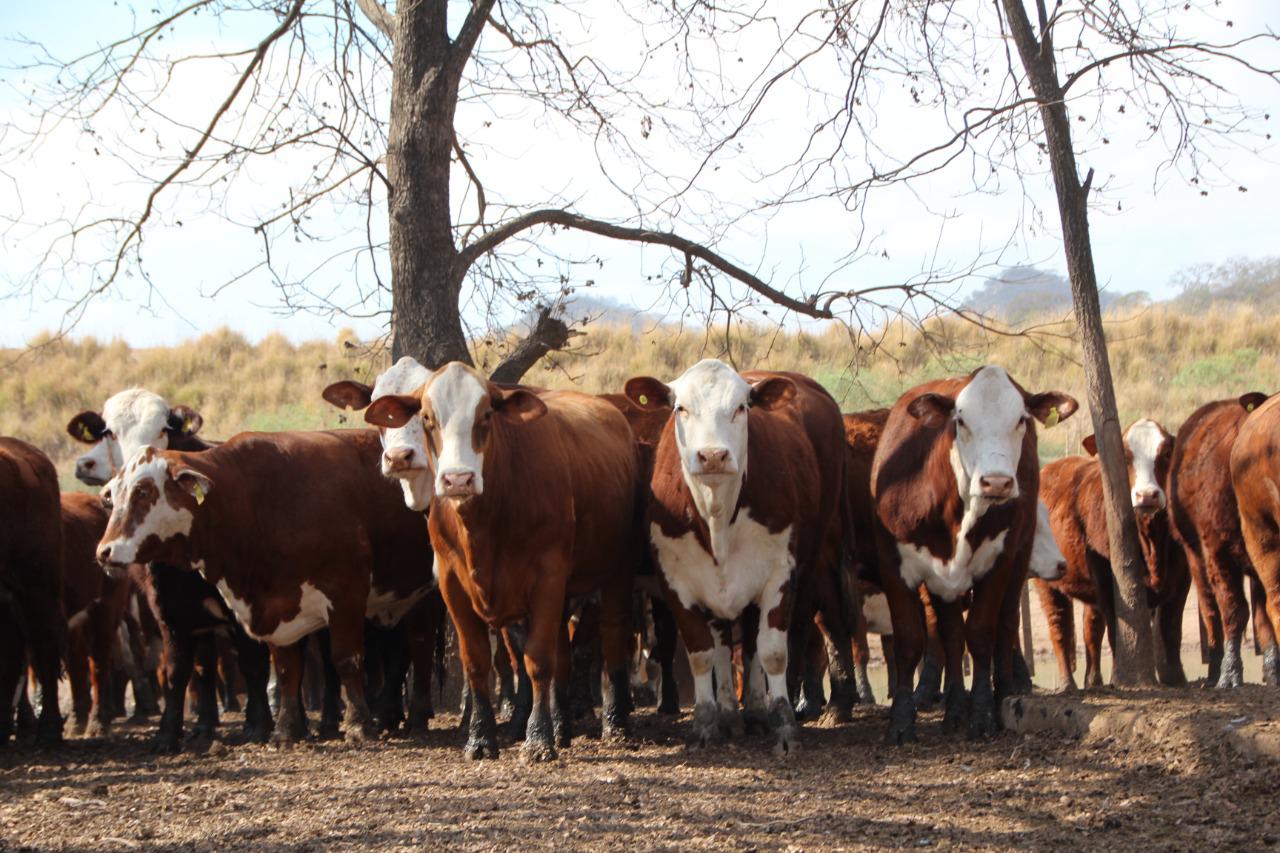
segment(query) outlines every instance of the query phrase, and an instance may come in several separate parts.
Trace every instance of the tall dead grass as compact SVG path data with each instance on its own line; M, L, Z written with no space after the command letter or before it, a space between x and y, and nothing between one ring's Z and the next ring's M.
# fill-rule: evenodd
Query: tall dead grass
M67 420L85 408L99 409L108 395L138 385L200 410L206 435L222 438L243 430L315 429L361 424L327 405L319 396L324 385L341 378L368 380L387 365L386 353L369 350L344 330L331 341L294 345L282 336L270 336L256 344L225 328L171 348L135 349L120 341L43 342L0 374L0 434L17 436L44 448L58 463L65 487L72 486L71 463L80 448L63 431ZM926 336L905 327L888 329L876 347L836 326L802 334L738 327L727 337L723 330L597 326L576 342L575 350L546 358L525 377L530 384L595 392L618 390L629 376L648 374L669 381L702 357L725 358L741 368L788 369L816 377L848 411L891 404L904 390L930 378L966 372L983 363L1000 363L1029 390L1058 388L1086 402L1085 379L1072 327L1057 323L1035 337L995 336L969 323L954 319L932 323ZM1199 404L1253 390L1274 391L1280 383L1280 319L1241 309L1190 316L1159 305L1133 315L1109 318L1107 332L1122 421L1151 416L1173 431ZM1044 458L1077 452L1082 438L1093 430L1086 411L1040 437ZM482 345L476 353L477 363L495 366L497 352ZM6 363L17 353L0 353Z

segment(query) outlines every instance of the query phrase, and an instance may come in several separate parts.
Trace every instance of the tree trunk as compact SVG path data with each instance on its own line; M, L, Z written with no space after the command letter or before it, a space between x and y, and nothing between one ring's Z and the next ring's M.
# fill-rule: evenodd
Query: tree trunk
M1069 121L1053 58L1051 32L1041 33L1042 43L1036 39L1021 0L1001 0L1012 35L1040 109L1057 196L1075 312L1080 331L1088 390L1088 398L1101 467L1110 552L1116 595L1116 653L1112 682L1123 685L1149 685L1155 683L1151 622L1143 585L1146 569L1129 494L1128 471L1103 328L1087 218L1088 186L1080 183L1074 154Z
M472 363L460 318L459 299L465 269L460 269L452 234L449 187L458 79L462 64L452 61L453 48L447 33L447 4L435 2L401 4L395 16L393 79L387 159L388 180L391 186L389 203L390 251L393 301L393 358L409 355L432 369L454 360Z

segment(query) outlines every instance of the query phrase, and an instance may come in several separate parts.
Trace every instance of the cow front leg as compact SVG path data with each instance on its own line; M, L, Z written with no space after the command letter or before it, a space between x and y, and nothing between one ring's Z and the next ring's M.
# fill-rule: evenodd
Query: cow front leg
M115 645L115 626L109 623L110 615L100 611L93 614L91 621L92 638L89 650L89 672L92 689L92 703L86 734L90 737L105 737L109 735L114 712Z
M163 753L178 753L181 749L186 695L194 663L193 659L192 636L189 631L174 628L165 620L162 630L164 669L164 706L153 747L155 751Z
M584 663L590 668L590 664L579 659L581 655L575 655L569 632L569 620L563 619L558 629L556 657L550 702L550 710L554 743L557 748L567 748L571 743L573 723L581 710L573 700L573 684L579 680L575 668ZM588 697L590 693L589 683L587 687Z
M774 752L780 756L790 756L799 748L799 730L788 694L786 681L788 642L792 605L792 574L789 566L784 581L772 589L767 589L759 604L759 623L756 638L756 659L763 672L767 690L768 727L775 735Z
M1073 673L1075 659L1074 638L1074 610L1072 601L1065 593L1042 580L1035 578L1034 583L1045 617L1058 666L1058 674L1055 691L1061 693L1075 693L1078 689Z
M721 739L715 670L715 663L717 639L704 613L684 607L677 596L668 589L666 593L666 601L685 645L694 682L694 709L691 737L688 744L690 748L704 748ZM731 683L728 691L732 695Z
M468 736L463 751L466 760L496 759L498 755L497 731L491 698L490 677L493 655L489 628L474 611L466 591L457 580L454 571L466 571L463 567L453 568L437 554L437 563L442 595L455 628L470 707L467 723Z
M237 625L233 625L232 637L236 650L239 670L244 679L246 691L245 712L242 734L248 742L265 743L271 735L274 724L268 700L268 685L270 677L270 655L266 645L251 638Z
M78 736L85 734L88 726L92 703L89 667L88 638L89 633L87 625L78 625L69 633L66 669L72 700L72 715L71 734Z
M917 740L915 729L916 705L913 693L915 669L920 660L924 639L924 617L922 601L917 590L906 586L899 573L896 545L890 540L877 542L881 569L881 583L889 606L893 628L892 642L894 666L893 692L890 713L890 721L886 739L889 743L899 745Z
M963 677L963 661L965 645L963 603L959 601L946 601L934 595L931 602L936 618L945 664L944 714L943 729L949 731L957 731L965 727L970 718L970 697L965 688Z
M196 635L193 640L194 658L194 671L196 690L196 710L197 718L191 733L192 740L205 741L213 738L219 723L217 657L217 648L213 632L207 631Z
M657 710L658 714L671 715L680 714L680 703L678 686L674 673L674 662L677 649L677 627L670 609L665 602L657 598L651 598L651 613L654 625L655 651L661 670L660 700Z
M348 612L333 612L330 617L330 642L333 664L340 682L345 705L343 717L342 731L348 741L363 741L376 736L377 730L367 701L364 659L364 621L363 606Z
M633 572L619 572L602 590L599 612L599 633L602 664L600 678L602 739L625 739L629 734L630 715L633 709L630 674L629 670L633 656L635 638L634 611L632 604Z
M302 703L301 690L304 661L304 640L288 646L269 645L270 655L274 665L279 696L279 706L271 742L277 746L288 747L307 737L307 725Z
M548 761L556 758L553 721L551 715L551 697L554 677L557 667L557 651L562 635L567 642L564 623L564 588L562 579L568 576L567 556L556 555L541 565L544 581L533 597L528 618L528 638L525 646L524 665L532 686L532 706L522 749L522 759L527 763Z
M992 582L1001 579L1002 568L998 562L992 573L975 587L973 600L965 627L965 638L973 664L973 677L970 704L969 737L973 738L990 737L997 731L996 701L992 678L992 664L997 640L996 634L1000 629L1000 607L1003 598L1002 591Z

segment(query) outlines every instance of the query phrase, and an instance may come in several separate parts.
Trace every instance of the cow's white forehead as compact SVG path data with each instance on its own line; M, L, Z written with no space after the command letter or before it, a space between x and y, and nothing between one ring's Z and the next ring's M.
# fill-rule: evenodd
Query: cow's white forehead
M168 476L167 463L163 457L157 454L152 454L151 458L147 458L150 448L145 446L137 449L129 459L116 479L127 486L147 478L153 479L158 483Z
M735 370L723 362L713 359L704 359L691 367L669 385L678 403L694 410L704 410L736 406L750 395L751 385Z
M1023 397L1005 370L998 366L990 365L979 369L956 397L957 414L970 416L970 420L980 412L985 419L995 419L999 421L1016 421L1026 413L1026 405Z
M474 414L478 405L488 392L486 385L477 375L460 363L455 362L448 365L436 374L428 386L426 394L437 417L442 420L460 415L469 416Z
M1159 425L1150 419L1143 419L1136 422L1125 432L1124 440L1137 460L1154 460L1160 451L1161 445L1165 438Z
M153 392L138 388L119 392L108 399L103 407L102 414L107 427L122 441L130 440L144 442L149 442L162 432L167 425L170 409L166 400Z
M431 371L410 356L404 356L376 378L371 397L375 400L390 394L408 394L421 388L431 376Z

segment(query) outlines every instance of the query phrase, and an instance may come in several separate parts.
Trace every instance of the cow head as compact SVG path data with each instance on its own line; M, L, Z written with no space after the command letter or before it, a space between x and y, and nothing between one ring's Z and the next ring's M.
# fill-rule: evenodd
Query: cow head
M416 419L420 425L428 463L434 473L433 490L436 497L464 501L484 493L484 458L495 438L495 431L532 422L546 414L546 406L536 394L524 388L500 388L470 366L454 361L431 374L417 395L391 394L375 399L365 411L365 422L381 427L399 429Z
M202 425L202 416L187 406L170 407L162 397L143 389L130 389L115 394L104 403L102 414L88 410L75 416L67 425L67 433L76 440L92 446L90 450L77 459L75 472L76 478L89 485L102 485L118 473L126 460L143 447L167 449L174 437L195 435Z
M383 449L380 465L383 476L400 480L406 506L416 511L426 511L431 499L434 480L426 453L425 432L421 418L411 418L400 427L389 427L382 424L373 424L378 428ZM432 372L411 357L405 355L391 367L378 376L373 387L352 381L334 383L323 390L323 398L340 409L365 410L372 402L389 395L419 396Z
M786 404L795 397L795 383L784 377L769 377L752 384L724 362L709 359L698 362L668 386L651 377L634 377L625 384L626 397L635 405L647 410L665 406L671 408L675 441L684 477L697 497L704 488L716 491L736 484L739 488L747 470L749 409L756 407L767 411ZM736 489L730 488L731 494L716 503L731 506L736 500Z
M1131 485L1131 502L1134 509L1142 513L1154 513L1167 507L1167 496L1163 487L1168 477L1174 440L1157 422L1149 419L1141 419L1132 424L1123 435L1129 481ZM1090 456L1097 456L1097 447L1095 435L1089 435L1081 442Z
M967 504L971 500L998 503L1019 498L1017 474L1024 438L1033 418L1050 426L1074 413L1078 407L1077 400L1063 393L1054 391L1031 395L1016 384L1001 367L989 365L976 370L955 398L936 393L925 393L912 400L907 408L908 413L933 428L949 427L953 438L951 459L960 495Z
M107 527L97 550L98 559L112 576L131 563L161 560L180 565L191 562L182 556L182 544L188 540L196 514L213 487L211 480L199 472L183 466L168 455L151 447L142 447L101 492L101 496L110 513Z

